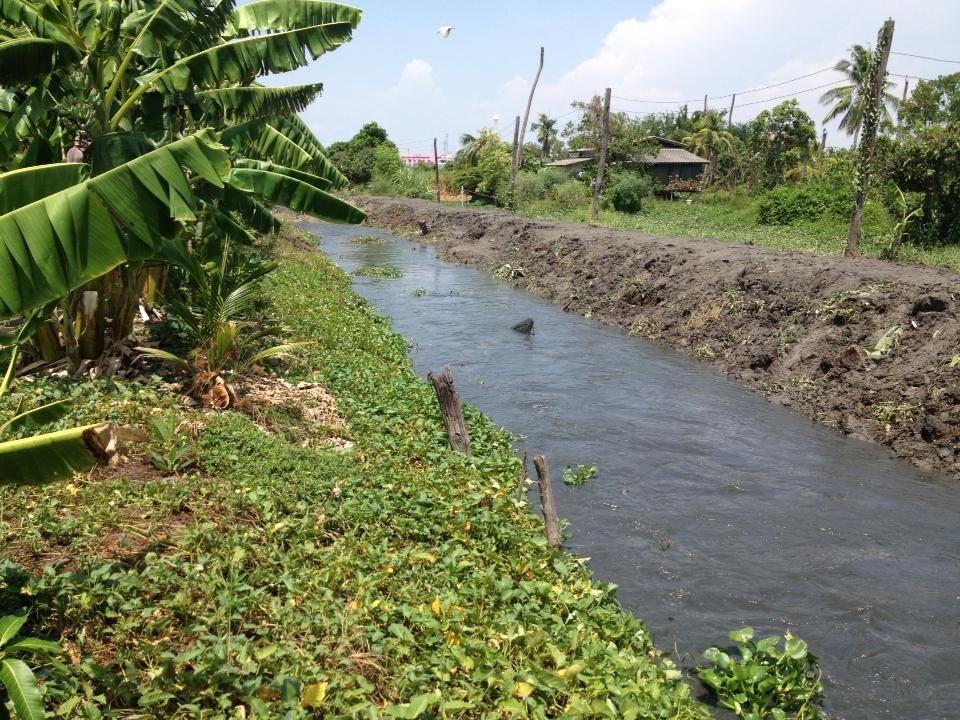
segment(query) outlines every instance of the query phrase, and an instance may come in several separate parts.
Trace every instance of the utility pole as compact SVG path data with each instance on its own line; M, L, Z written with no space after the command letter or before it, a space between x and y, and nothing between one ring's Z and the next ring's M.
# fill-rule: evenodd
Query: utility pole
M735 93L732 95L730 107L728 115L728 129L732 129L732 115L735 105L736 95Z
M844 254L848 257L856 256L860 239L863 210L869 185L871 165L876 144L877 130L880 123L885 97L886 70L894 31L894 22L892 18L886 21L878 33L873 60L872 77L863 102L865 109L862 134L858 151L859 161L855 187L855 203L851 218L851 222Z
M906 101L907 99L909 83L909 78L905 78L902 96L902 102Z
M704 99L703 109L703 113L706 114L708 109L708 96L709 95L705 94Z
M543 68L544 60L544 47L540 46L539 65L538 66L529 95L517 144L515 148L511 172L510 187L511 192L513 190L517 173L522 162L522 147L528 124L530 111L537 86Z
M827 129L824 127L822 131L822 137L820 147L820 151L823 152L825 151L827 138Z
M599 206L607 156L607 152L609 143L609 120L611 100L611 88L606 88L605 92L603 113L602 118L600 151L598 163L598 171L595 182L591 216L594 222L599 222Z
M435 167L436 191L436 198L438 205L440 202L441 194L439 165L437 147L437 140L435 136L433 140Z
M518 114L515 118L515 128L513 137L511 170L509 188L512 194L514 187L516 174L518 169L516 161L518 151L518 147L520 143L520 117Z

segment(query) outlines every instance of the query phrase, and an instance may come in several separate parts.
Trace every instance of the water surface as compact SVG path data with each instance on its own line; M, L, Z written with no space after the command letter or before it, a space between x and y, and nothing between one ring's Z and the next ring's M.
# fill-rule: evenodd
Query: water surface
M436 259L434 249L367 228L310 224L323 250L349 274L364 265L391 265L403 271L402 279L354 278L355 285L413 345L412 358L419 373L451 364L463 398L524 439L531 453L546 453L553 469L559 513L571 521L569 549L588 558L597 577L618 584L620 601L647 622L660 646L698 654L710 644L725 643L727 630L751 624L761 633L793 629L819 654L828 677L826 710L833 718L889 718L920 720L960 716L960 484L889 458L883 448L845 437L771 404L688 357L562 310L484 273ZM598 465L600 474L582 488L558 483L563 465ZM512 331L510 326L527 317L535 318L532 338ZM351 239L371 233L385 239L382 244L354 243Z

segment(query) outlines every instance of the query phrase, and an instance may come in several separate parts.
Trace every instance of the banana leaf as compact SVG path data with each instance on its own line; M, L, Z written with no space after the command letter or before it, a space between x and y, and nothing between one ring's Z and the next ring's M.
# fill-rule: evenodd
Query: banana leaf
M115 449L110 447L110 435L115 445L116 430L110 425L99 424L80 427L0 443L0 484L35 484L73 477L75 473L88 471Z

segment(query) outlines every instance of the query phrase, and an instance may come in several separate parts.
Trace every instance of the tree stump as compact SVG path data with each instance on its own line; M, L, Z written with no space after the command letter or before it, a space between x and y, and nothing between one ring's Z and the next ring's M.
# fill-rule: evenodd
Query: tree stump
M451 448L455 451L467 456L471 455L469 434L465 422L460 399L454 385L454 379L450 367L446 365L439 375L429 372L427 376L435 389L442 415L444 425L447 431Z
M536 455L533 460L537 474L541 508L543 514L547 541L554 547L559 547L562 542L562 537L553 496L548 463L544 455Z

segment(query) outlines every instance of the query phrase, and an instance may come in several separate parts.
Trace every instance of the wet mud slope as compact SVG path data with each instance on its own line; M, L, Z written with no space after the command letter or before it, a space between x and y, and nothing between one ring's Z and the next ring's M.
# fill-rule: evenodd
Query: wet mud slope
M419 223L425 223L429 232L421 239L436 246L441 257L493 272L524 289L562 305L564 309L620 327L632 335L667 344L695 356L771 400L844 433L888 446L897 456L960 479L960 363L950 366L960 352L960 275L949 269L771 251L745 245L693 238L662 237L524 217L501 210L439 206L428 201L358 196L352 200L369 214L368 223L379 228L419 234Z

